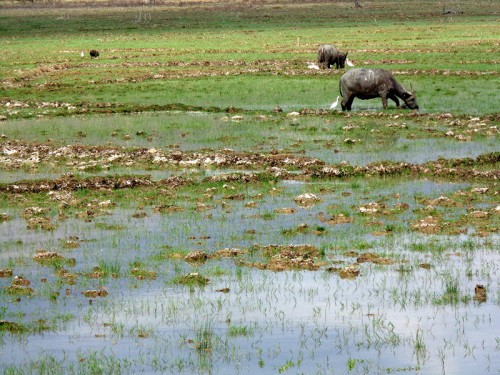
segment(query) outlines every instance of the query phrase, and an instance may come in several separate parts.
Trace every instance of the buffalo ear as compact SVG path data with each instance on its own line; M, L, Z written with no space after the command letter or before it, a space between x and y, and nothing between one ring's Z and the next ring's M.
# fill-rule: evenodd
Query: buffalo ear
M347 57L348 53L347 51L345 54L345 57Z

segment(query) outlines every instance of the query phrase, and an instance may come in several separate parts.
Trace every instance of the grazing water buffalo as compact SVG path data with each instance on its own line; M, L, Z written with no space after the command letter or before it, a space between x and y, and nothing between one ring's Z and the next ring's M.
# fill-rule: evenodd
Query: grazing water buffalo
M93 57L94 58L98 58L99 56L99 51L92 49L94 50L90 50L90 52L89 52L92 60Z
M416 98L414 94L405 90L395 79L390 71L382 69L352 69L343 74L340 80L340 93L343 98L341 105L343 110L351 110L352 103L355 97L363 100L381 97L384 109L388 107L387 98L393 100L399 109L399 102L398 98L402 99L408 108L413 109L418 109Z
M348 52L345 53L341 52L331 45L327 44L324 44L319 47L318 52L318 64L321 69L328 69L332 66L335 65L337 69L340 68L344 68Z

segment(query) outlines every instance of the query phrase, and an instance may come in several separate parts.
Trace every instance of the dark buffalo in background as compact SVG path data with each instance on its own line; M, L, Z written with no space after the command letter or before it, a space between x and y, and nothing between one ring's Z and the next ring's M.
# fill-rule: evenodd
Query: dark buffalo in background
M99 51L92 49L94 50L90 50L90 52L89 52L92 60L93 57L94 58L98 58L99 56Z
M318 52L318 66L322 69L328 69L332 66L335 65L337 69L345 67L346 58L348 53L343 53L336 49L333 45L328 44L324 44L319 47Z
M343 74L340 80L340 93L343 98L341 105L343 110L351 110L352 103L355 97L363 100L381 97L384 109L387 109L388 105L387 98L393 100L399 109L399 98L403 100L407 108L414 109L419 109L414 93L406 91L395 79L390 71L382 69L371 69L359 68L352 69Z

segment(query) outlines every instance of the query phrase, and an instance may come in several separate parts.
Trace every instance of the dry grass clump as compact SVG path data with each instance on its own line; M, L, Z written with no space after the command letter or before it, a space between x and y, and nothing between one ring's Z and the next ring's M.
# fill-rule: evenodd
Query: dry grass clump
M29 286L32 283L27 279L26 279L22 276L16 276L12 281L10 286L6 287L6 290L8 294L15 295L21 295L25 296L27 295L31 295L34 293L34 289Z
M107 290L103 289L98 289L100 290L87 290L82 292L82 296L83 295L88 298L106 297L108 294Z
M207 285L210 281L209 279L202 275L198 273L190 273L185 275L183 275L175 278L171 281L175 284L179 284L189 286L191 287L196 286L203 286Z
M5 278L12 277L13 273L12 269L6 268L4 269L0 269L0 278Z

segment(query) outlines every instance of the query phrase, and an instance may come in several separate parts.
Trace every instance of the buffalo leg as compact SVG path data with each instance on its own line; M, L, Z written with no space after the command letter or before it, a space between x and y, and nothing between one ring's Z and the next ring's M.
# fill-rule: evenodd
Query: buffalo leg
M381 96L383 107L385 109L389 108L388 107L388 103L387 98L386 96Z
M346 101L344 98L341 102L341 106L343 111L346 111L347 109L346 105Z
M332 69L335 63L335 60L330 58L328 61L328 66L329 70L331 67Z
M351 111L352 104L354 99L354 96L350 95L348 96L342 100L341 104L342 108L343 111L348 110L346 111Z
M352 104L354 100L355 97L353 96L352 95L347 104L347 108L350 112L351 110Z
M387 97L392 100L393 100L398 108L400 107L400 104L398 98L394 95L392 94Z

